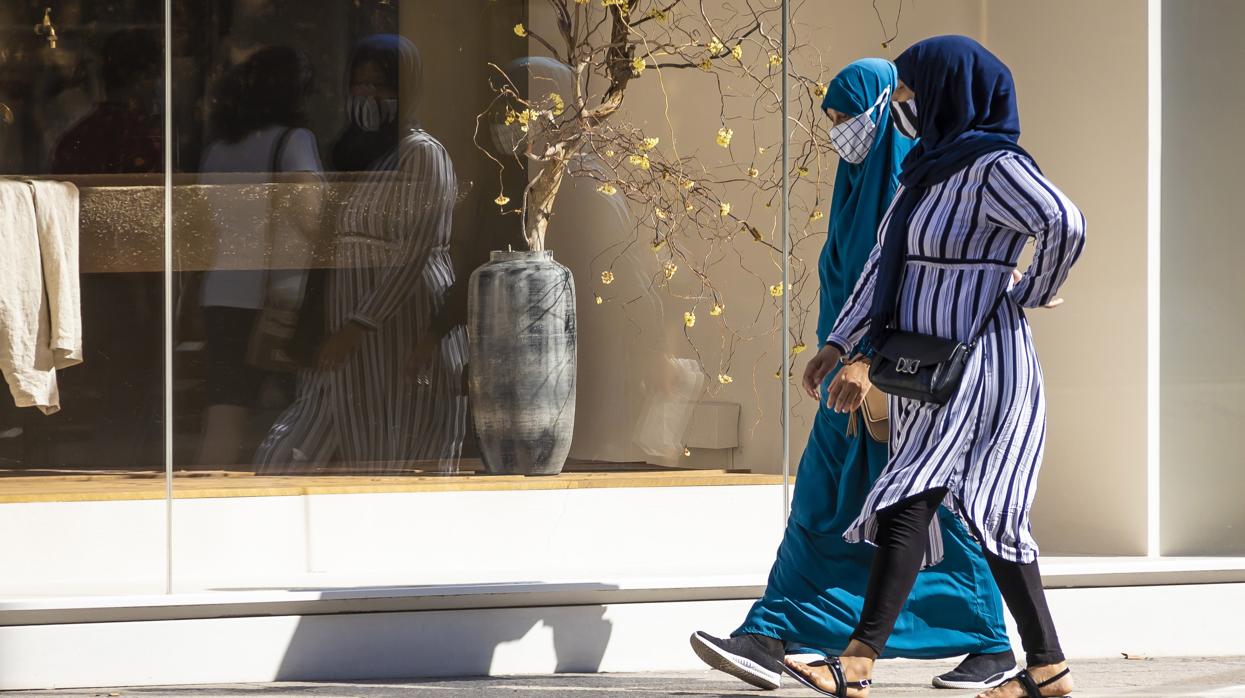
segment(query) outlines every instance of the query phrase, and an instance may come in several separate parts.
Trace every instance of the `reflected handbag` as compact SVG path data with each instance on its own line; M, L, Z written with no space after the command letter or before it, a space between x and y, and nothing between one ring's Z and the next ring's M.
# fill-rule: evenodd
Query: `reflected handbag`
M297 330L299 314L306 288L304 274L283 274L269 267L266 272L264 305L258 314L248 342L246 360L250 366L265 371L284 373L294 373L303 366L303 361L293 353L291 345ZM275 204L279 189L274 185L271 190L266 226L267 244L270 260L276 245L274 230L281 209ZM274 143L270 161L270 174L281 172L280 156L293 129L287 128L279 134Z
M978 341L1007 295L1005 290L995 302L967 344L954 340L926 334L888 329L874 345L875 350L870 369L870 379L875 388L892 395L938 405L946 404L959 390L968 360L975 349Z

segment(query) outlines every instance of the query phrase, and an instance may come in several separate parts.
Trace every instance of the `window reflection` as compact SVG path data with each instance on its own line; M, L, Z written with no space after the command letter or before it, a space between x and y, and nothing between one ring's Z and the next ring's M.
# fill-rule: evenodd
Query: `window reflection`
M83 189L83 206L93 205L92 186L125 184L161 185L163 168L162 3L157 0L71 0L56 3L48 17L57 35L56 45L31 29L43 19L50 3L18 0L0 3L0 102L10 107L13 121L0 124L0 172L7 176L42 176L73 181ZM0 400L0 462L8 475L59 474L78 470L163 471L163 290L159 270L130 263L145 252L84 225L82 232L80 292L84 340L84 364L57 374L62 410L48 417ZM150 249L162 249L163 229L153 229L142 242ZM147 211L114 211L113 218L143 219ZM132 199L158 206L158 196Z
M335 463L352 473L386 474L411 472L418 467L444 473L456 471L466 432L467 407L463 381L467 340L461 322L448 314L446 298L455 278L449 250L457 185L452 162L440 141L419 126L417 107L422 68L415 44L398 35L376 35L359 42L350 61L347 112L351 120L332 150L335 170L360 172L331 216L333 269L317 277L326 283L322 297L303 306L307 315L321 315L326 335L310 366L299 375L298 399L277 421L256 454L256 468L263 474L320 471Z
M203 416L203 435L197 461L201 465L228 465L238 462L250 411L265 389L281 391L283 375L298 369L291 340L303 301L309 260L305 252L319 222L322 172L315 135L307 129L304 103L312 83L310 65L300 53L289 47L268 47L256 51L224 74L215 91L210 128L214 137L205 150L200 181L208 185L204 194L210 215L208 228L215 251L199 290L206 350L206 406ZM264 196L246 196L238 184L261 184L274 175L286 175L281 184L265 188Z

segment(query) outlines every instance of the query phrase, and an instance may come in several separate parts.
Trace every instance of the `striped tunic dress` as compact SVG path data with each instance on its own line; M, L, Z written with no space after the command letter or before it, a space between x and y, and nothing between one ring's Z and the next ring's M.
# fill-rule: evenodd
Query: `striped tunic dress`
M941 406L893 396L889 398L891 425L890 459L844 537L851 542L875 540L878 511L934 488L948 488L947 502L992 554L1016 562L1033 562L1038 553L1029 518L1044 447L1046 418L1041 369L1023 308L1038 308L1052 301L1083 249L1085 224L1080 210L1024 157L1012 152L991 152L943 182L929 188L910 216L905 266L894 323L898 329L969 341L979 326L986 328L967 366L962 384L954 399ZM827 341L848 355L867 333L881 245L880 241ZM1034 260L1021 281L1013 285L1011 274L1029 240L1035 241ZM935 529L928 564L940 559ZM986 317L1000 294L1008 294L992 318ZM890 211L879 228L887 231Z
M308 371L301 377L298 398L272 429L256 456L260 473L270 474L343 461L353 474L396 474L410 471L417 465L447 473L457 469L467 425L467 398L462 385L467 353L465 330L460 324L439 340L426 385L411 373L410 356L443 306L454 277L449 250L452 216L458 186L451 161L443 146L425 131L413 130L356 185L337 218L335 266L327 294L327 329L331 333L349 321L371 329L350 357L331 371Z

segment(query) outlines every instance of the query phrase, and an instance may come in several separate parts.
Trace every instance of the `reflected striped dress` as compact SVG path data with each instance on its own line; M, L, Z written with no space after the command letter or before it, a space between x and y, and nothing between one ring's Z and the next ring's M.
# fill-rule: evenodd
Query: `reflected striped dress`
M891 432L890 459L844 537L851 542L873 541L877 530L876 512L910 497L941 486L949 489L947 501L989 551L1004 559L1026 563L1035 560L1039 550L1031 532L1030 513L1044 448L1046 416L1041 369L1023 308L1038 308L1052 301L1084 247L1085 222L1080 210L1024 157L1012 152L991 152L943 182L929 188L912 213L908 226L907 257L894 322L898 329L968 341L980 323L989 321L955 397L941 406L890 396ZM880 250L879 242L827 341L846 353L867 334ZM1029 240L1035 241L1034 260L1021 281L1012 286L1011 274ZM1001 293L1008 295L993 318L985 317ZM879 228L887 231L890 211ZM927 563L938 562L936 549Z
M355 474L395 474L409 471L418 463L447 473L457 468L466 431L468 405L462 382L467 356L465 327L458 325L440 338L427 385L412 374L410 355L442 309L454 278L449 247L457 185L451 160L441 143L423 130L412 130L353 190L337 218L335 267L325 299L329 334L347 322L356 322L370 329L356 350L342 365L330 371L307 371L302 375L296 401L277 422L260 448L256 458L259 473L274 474L342 461Z

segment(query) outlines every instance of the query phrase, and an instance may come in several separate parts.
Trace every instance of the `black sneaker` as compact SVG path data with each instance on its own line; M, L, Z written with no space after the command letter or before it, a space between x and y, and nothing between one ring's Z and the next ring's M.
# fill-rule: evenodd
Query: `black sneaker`
M721 671L761 689L774 690L780 688L784 644L776 639L754 634L746 634L726 639L716 638L698 630L689 638L692 648L699 658L711 667Z
M954 670L933 678L933 686L937 688L954 689L988 689L1000 685L1018 674L1020 669L1016 664L1015 656L1011 649L1000 653L984 654L969 654Z

